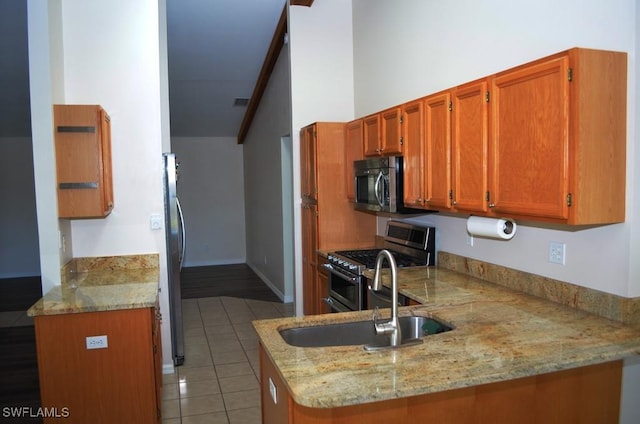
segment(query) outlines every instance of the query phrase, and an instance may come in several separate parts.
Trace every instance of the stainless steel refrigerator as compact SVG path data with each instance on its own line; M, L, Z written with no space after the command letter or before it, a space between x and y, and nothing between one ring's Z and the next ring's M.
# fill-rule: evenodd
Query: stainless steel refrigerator
M178 164L174 153L163 153L164 175L165 234L166 233L168 283L170 312L172 353L174 365L178 366L184 364L184 338L181 293L180 273L183 263L185 248L185 237L184 220L179 200L177 196Z

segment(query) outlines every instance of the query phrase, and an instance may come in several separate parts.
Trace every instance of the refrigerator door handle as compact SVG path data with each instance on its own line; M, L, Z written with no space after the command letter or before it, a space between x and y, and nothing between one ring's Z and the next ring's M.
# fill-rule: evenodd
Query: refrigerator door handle
M186 233L184 223L184 218L181 206L178 198L176 196L176 203L180 221L181 237L182 242L181 244L182 248L180 250L180 255L179 266L181 271L183 267L184 258L186 246Z

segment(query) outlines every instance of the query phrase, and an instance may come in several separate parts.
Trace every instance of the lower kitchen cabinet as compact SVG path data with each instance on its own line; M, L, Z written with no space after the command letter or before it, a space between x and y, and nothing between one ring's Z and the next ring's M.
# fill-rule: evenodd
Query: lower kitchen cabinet
M35 316L35 327L42 408L57 412L56 416L44 417L44 423L62 422L71 423L160 423L162 368L160 329L160 317L156 307L120 310Z
M305 204L302 205L302 247L303 271L303 311L305 315L316 314L316 284L317 286L316 278L317 254L316 254L318 235L318 220L317 205Z
M335 408L308 408L295 403L275 366L260 345L262 424L310 424L333 423L349 424L382 423L425 423L429 422L441 424L502 423L568 423L572 422L600 424L618 422L621 386L622 361L612 362L535 376L436 393ZM428 385L428 375L424 382ZM368 390L365 386L358 390Z

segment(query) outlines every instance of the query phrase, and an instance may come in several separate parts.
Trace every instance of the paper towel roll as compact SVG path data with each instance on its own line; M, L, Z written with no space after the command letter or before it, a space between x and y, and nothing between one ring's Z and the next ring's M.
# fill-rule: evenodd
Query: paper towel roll
M500 218L500 219L482 217L470 216L467 222L467 230L470 235L497 239L508 240L512 238L515 234L517 226L513 220Z

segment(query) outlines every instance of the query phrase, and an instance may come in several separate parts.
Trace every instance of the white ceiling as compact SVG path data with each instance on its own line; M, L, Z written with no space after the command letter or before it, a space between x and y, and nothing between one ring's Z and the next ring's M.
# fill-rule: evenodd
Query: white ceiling
M172 136L209 137L236 137L246 108L234 106L235 98L250 98L286 0L167 0L167 10L169 74L169 92Z
M252 92L286 0L167 0L167 26L169 70L169 92L172 136L191 137L236 137L246 108L234 106L235 98L249 98ZM22 0L0 0L0 91L2 95L0 103L0 137L30 137L26 2Z

